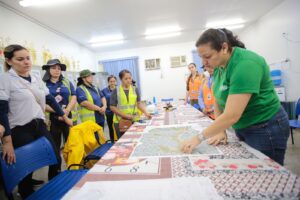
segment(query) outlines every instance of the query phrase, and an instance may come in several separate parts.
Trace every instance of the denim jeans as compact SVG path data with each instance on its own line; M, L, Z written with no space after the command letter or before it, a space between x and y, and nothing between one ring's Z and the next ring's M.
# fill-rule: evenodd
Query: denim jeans
M288 117L284 109L281 107L278 113L277 113L269 120L263 123L253 125L249 127L242 129L235 130L238 138L246 143L250 146L259 151L263 153L278 163L282 165L284 164L284 158L287 145L288 138L290 133L289 128L289 124Z

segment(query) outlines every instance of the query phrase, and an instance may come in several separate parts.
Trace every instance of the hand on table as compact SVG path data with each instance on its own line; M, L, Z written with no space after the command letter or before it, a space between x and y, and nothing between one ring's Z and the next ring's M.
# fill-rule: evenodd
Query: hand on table
M201 142L198 136L195 136L190 139L186 141L184 141L181 145L181 150L184 154L185 153L191 154L192 152Z
M205 107L203 110L203 114L207 115L208 113L208 111Z
M222 143L225 144L227 144L227 138L228 140L227 135L225 131L223 132L222 132L208 139L207 142L209 145L213 145L215 146Z
M152 119L152 115L148 113L145 113L145 115L147 118L148 119Z

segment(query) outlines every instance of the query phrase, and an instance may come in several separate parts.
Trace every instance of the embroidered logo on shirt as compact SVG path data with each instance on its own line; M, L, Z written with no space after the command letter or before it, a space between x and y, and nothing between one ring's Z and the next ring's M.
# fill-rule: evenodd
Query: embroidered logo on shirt
M223 85L220 87L220 91L224 91L228 89L228 86L227 85Z

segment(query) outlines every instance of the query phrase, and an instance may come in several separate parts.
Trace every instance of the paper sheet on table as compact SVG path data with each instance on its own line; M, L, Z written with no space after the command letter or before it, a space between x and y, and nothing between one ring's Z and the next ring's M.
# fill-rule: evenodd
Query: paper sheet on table
M99 199L104 200L132 200L136 199L143 200L191 200L196 199L215 200L219 200L224 199L218 195L214 187L209 178L205 177L192 177L190 178L178 178L166 179L144 180L115 181L107 181L89 182L85 183L83 187L72 197L72 200L83 200L81 199L90 200L95 200Z

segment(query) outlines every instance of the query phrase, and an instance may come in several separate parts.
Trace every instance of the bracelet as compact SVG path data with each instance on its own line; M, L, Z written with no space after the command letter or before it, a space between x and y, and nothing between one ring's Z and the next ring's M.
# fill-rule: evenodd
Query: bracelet
M199 135L198 133L198 137L201 142L206 140L207 139L204 135L202 131Z

